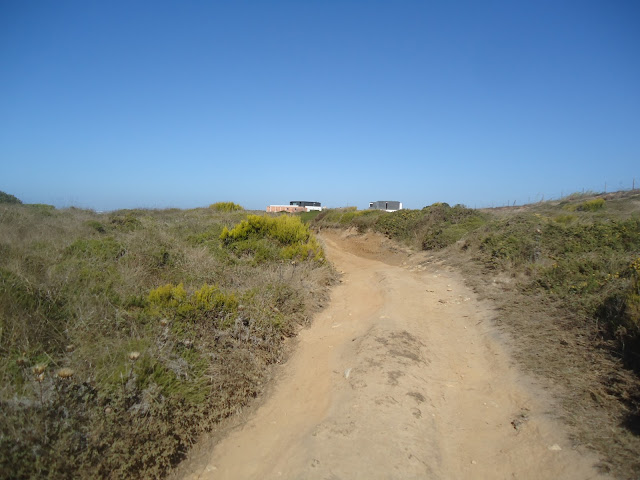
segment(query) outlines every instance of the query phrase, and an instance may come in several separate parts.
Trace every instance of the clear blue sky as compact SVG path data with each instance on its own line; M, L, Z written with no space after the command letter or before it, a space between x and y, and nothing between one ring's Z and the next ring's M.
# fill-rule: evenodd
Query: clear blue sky
M355 205L365 209L372 200L401 200L408 208L419 208L437 201L480 207L538 200L576 191L630 188L634 177L640 185L640 3L636 1L383 1L32 1L0 1L0 189L25 201L106 210L139 207L195 207L229 199L254 210L299 199L320 201L329 206Z

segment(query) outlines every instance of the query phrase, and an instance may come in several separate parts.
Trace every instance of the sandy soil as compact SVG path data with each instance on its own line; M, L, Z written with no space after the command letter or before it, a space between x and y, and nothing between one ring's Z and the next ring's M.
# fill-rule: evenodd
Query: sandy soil
M356 237L343 233L322 234L329 258L343 274L342 283L334 289L330 306L315 319L311 327L300 332L297 348L280 372L272 392L246 422L219 441L207 459L185 475L185 479L451 479L579 479L604 478L592 466L599 460L588 452L573 449L561 424L553 416L554 405L544 392L517 369L491 320L494 314L489 305L479 301L456 273L439 266L426 266L385 245L381 236Z

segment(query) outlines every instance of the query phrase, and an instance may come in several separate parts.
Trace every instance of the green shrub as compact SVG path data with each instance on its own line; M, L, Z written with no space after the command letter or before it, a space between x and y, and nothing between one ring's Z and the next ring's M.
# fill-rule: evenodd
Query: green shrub
M244 240L237 240L226 245L225 251L229 251L238 257L248 257L252 259L255 264L257 264L276 260L281 258L281 247L276 243L267 238L261 238L254 237Z
M311 211L305 212L301 212L297 214L301 219L303 223L307 224L309 223L317 217L322 212L319 210L313 210Z
M149 293L147 300L151 307L156 307L162 309L176 309L187 302L187 294L182 283L176 286L168 284L156 288Z
M378 217L373 227L377 231L396 239L401 240L405 240L410 239L418 229L419 223L423 213L418 210L409 210L405 209L394 212L386 212Z
M68 247L66 251L68 255L79 257L94 258L105 261L120 258L126 252L122 245L112 237L105 237L107 238L95 239L79 238Z
M487 215L459 204L452 207L445 203L435 203L420 210L405 209L393 212L388 212L372 209L360 211L353 209L339 209L324 211L316 217L314 224L319 226L348 227L353 226L362 233L370 229L384 234L392 238L426 249L440 249L450 245L461 239L470 232L479 228L487 222Z
M3 321L0 325L0 351L5 353L15 348L37 352L45 351L54 352L61 350L67 337L65 333L57 327L66 317L66 309L65 300L55 292L35 286L24 278L0 266L0 317Z
M581 263L595 252L599 252L601 258L640 248L640 219L612 220L606 223L559 223L550 218L527 214L504 220L493 221L487 225L484 233L477 236L480 250L485 254L484 262L491 265L495 259L507 260L513 265L521 265L546 259L553 261L570 258Z
M605 298L597 310L597 316L607 328L611 337L617 340L628 364L636 369L640 369L640 257L631 262L620 274L614 274L614 278L620 278L626 280L623 288L616 289L614 293Z
M21 203L23 202L13 195L0 191L0 204L4 203L5 204L23 204Z
M150 292L147 299L149 312L155 316L163 316L187 318L196 321L211 320L215 321L218 328L224 328L229 327L237 312L239 303L234 293L227 294L223 292L216 286L204 285L199 289L188 295L183 284L174 285L168 284L158 287Z
M233 202L217 202L208 207L214 210L220 212L227 212L242 211L245 209L241 206Z
M96 231L96 232L101 233L106 233L106 229L104 225L100 222L96 220L91 220L86 222L88 226Z
M187 240L190 244L195 245L219 245L220 241L220 236L222 232L223 228L221 225L217 224L213 226L211 226L206 230L195 234L191 234L187 236Z
M199 289L194 292L193 297L193 303L196 310L203 311L212 311L224 315L237 313L239 303L234 293L226 294L223 292L216 286L210 286L205 284Z
M396 239L411 243L418 241L421 248L426 250L443 248L452 244L464 237L470 231L476 229L485 223L485 217L478 212L460 205L452 207L445 203L435 203L420 210L402 210L378 215L371 224L371 228Z
M352 222L358 231L358 232L363 233L372 228L378 220L379 216L388 213L381 210L373 209L356 212L358 214L353 218Z
M51 216L55 210L55 206L46 204L26 204L25 206L31 210L36 212L44 216Z
M494 266L500 262L507 262L513 265L520 265L535 261L536 251L536 240L530 236L524 237L508 231L507 232L493 233L486 235L482 241L480 248L487 256L485 262L488 265Z
M142 226L141 221L137 218L135 214L131 212L128 212L124 214L115 214L110 217L110 223L115 229L128 232L133 231Z
M579 203L570 203L563 206L564 209L570 211L594 212L604 208L606 202L604 198L597 198L589 200Z
M461 221L458 223L445 223L440 227L430 228L424 236L422 242L422 250L441 249L450 246L460 240L471 231L478 229L485 223L484 218L473 216Z
M553 220L558 223L566 225L569 224L573 222L577 219L576 215L566 214L568 215L557 215L553 217Z
M637 358L640 353L640 286L638 282L640 263L636 256L640 249L640 217L626 219L608 218L604 221L594 217L581 218L580 223L572 216L566 221L557 222L558 217L545 217L539 214L520 214L507 219L490 222L469 244L478 248L478 259L491 268L496 268L509 273L526 272L526 277L518 283L524 292L548 295L572 312L597 321L601 328L617 341L628 363L636 368L640 368Z
M315 223L321 223L327 225L338 225L343 226L348 225L351 220L357 216L360 212L357 211L357 207L343 207L345 208L325 209L316 216L314 220Z
M423 250L437 249L441 249L454 244L470 232L478 229L486 223L486 217L475 210L459 205L451 207L445 203L443 204L435 204L422 210L424 217L422 220L426 225L421 246Z
M586 201L578 205L577 210L580 211L589 211L594 212L604 208L605 204L605 199L601 198L597 198L590 200Z
M566 198L572 200L588 197L594 196L598 193L592 190L585 190L587 191L578 192L574 192L568 195Z

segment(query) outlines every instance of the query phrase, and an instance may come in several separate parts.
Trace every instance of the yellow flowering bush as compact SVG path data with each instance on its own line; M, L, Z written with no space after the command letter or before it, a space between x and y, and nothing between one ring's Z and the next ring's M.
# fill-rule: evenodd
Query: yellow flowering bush
M269 258L270 253L277 254L283 259L308 259L321 260L324 254L319 244L306 225L296 216L283 215L275 217L256 215L250 215L231 229L224 228L220 237L225 246L234 249L238 253L249 253L257 257Z

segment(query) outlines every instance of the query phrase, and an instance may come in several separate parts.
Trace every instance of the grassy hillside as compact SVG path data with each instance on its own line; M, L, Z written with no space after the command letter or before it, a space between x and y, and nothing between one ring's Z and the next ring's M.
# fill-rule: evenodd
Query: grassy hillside
M640 377L640 193L636 191L601 195L573 195L561 200L519 207L473 210L460 205L435 204L419 210L405 210L391 213L350 209L324 211L315 219L314 228L356 228L361 232L369 230L380 232L415 249L430 252L431 262L444 262L463 271L467 280L483 296L491 298L498 309L497 322L506 329L514 340L515 355L526 368L549 379L564 392L559 394L566 411L560 415L575 428L575 443L597 449L607 460L602 467L624 478L637 477L640 473Z
M220 419L234 413L260 392L270 364L282 360L284 338L291 335L324 303L333 274L309 229L296 218L248 215L232 203L220 203L208 209L151 211L135 210L102 214L76 209L58 210L46 205L0 205L0 478L157 478L178 462L200 433Z

